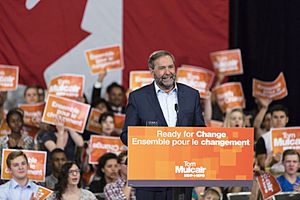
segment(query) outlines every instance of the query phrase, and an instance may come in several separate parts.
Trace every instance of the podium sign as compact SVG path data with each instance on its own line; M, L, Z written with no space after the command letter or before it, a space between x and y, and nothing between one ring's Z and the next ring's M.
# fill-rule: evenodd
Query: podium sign
M129 153L128 166L128 178L129 184L136 187L149 186L165 186L169 187L178 186L197 186L201 185L210 186L216 185L221 186L243 185L248 186L252 184L253 178L253 171L254 139L253 128L218 128L196 127L128 127L128 147Z

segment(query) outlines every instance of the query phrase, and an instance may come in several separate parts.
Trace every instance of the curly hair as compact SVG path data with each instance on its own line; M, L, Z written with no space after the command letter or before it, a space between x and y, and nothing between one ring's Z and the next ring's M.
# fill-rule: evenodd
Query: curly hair
M56 197L58 200L62 200L62 196L65 192L67 188L69 175L69 171L72 166L75 165L79 168L78 164L76 162L72 161L73 162L68 162L63 165L61 171L61 172L58 178L58 183L55 185ZM81 188L81 177L80 175L80 179L78 184L77 185L78 188Z
M102 170L105 166L107 161L111 159L115 159L117 162L117 155L113 153L106 153L104 154L99 158L97 167L96 174L102 178L104 178L104 172L103 174Z

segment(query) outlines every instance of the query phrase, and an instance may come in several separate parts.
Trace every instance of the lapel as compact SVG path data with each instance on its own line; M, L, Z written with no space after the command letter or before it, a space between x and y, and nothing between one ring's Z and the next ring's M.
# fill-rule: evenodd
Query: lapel
M176 126L179 126L181 124L182 114L183 105L185 105L184 91L179 83L175 83L177 84L177 91L178 89L177 93L178 107L177 119Z
M154 84L154 82L150 85L149 90L147 93L148 97L148 100L150 104L151 105L153 110L158 118L159 124L159 126L167 126L167 123L163 115L163 113L158 100L155 89Z

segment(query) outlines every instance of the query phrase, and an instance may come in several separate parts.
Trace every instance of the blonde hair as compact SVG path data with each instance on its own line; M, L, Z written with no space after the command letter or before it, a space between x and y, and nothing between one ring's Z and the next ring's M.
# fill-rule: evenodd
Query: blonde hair
M242 127L245 127L246 125L246 117L242 109L238 108L236 108L226 113L226 114L223 126L224 127L230 128L231 127L230 125L230 121L231 117L234 112L240 112L242 114L243 118L243 123Z

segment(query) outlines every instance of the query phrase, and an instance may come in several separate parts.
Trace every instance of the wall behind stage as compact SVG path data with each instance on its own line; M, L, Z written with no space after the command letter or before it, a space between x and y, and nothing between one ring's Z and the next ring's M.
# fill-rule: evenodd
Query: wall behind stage
M295 0L289 1L275 0L271 1L235 0L230 0L230 48L241 48L244 67L244 75L236 77L232 77L231 80L236 80L242 82L245 95L247 99L247 108L256 107L252 97L252 79L256 78L260 80L272 81L277 77L280 72L284 72L285 77L289 94L283 100L272 102L279 103L286 105L289 109L290 113L290 121L289 125L299 125L300 113L300 94L299 90L300 84L299 72L300 66L300 41L299 37L300 33L300 16L299 12L300 8L300 2Z

